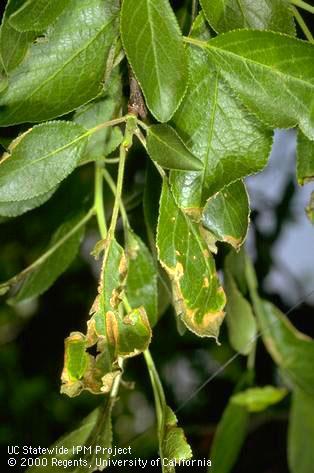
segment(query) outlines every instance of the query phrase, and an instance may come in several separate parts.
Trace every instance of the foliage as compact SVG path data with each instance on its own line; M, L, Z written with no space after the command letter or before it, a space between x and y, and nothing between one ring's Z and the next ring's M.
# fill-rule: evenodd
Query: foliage
M211 338L207 343L221 343L221 328L225 317L230 345L235 352L247 358L247 372L230 398L216 432L210 455L215 473L227 473L232 469L244 441L251 419L282 401L288 391L292 391L288 453L291 473L310 473L313 464L312 431L314 380L313 374L314 340L297 330L275 306L261 298L253 265L243 247L249 228L250 206L244 178L263 170L268 161L274 128L295 128L298 135L296 176L300 186L314 180L314 40L296 6L314 13L311 6L300 0L252 1L214 0L186 1L178 11L166 0L73 0L62 1L8 0L0 29L0 127L9 139L1 140L4 150L0 163L0 212L2 224L40 207L48 214L56 201L61 213L45 249L29 266L0 284L0 292L14 308L19 302L33 300L49 289L74 261L86 231L97 223L98 240L91 254L100 262L98 283L86 328L77 327L66 337L61 392L73 398L85 391L100 395L100 405L73 431L54 445L112 446L111 413L123 386L128 359L142 354L148 369L155 400L159 449L163 473L176 471L162 460L188 461L193 453L174 411L169 407L148 345L169 303L173 306L179 334ZM132 227L128 201L134 192L131 174L132 161L143 153L146 176L139 185L147 233L137 234ZM259 386L254 380L256 342L259 335L282 376L276 386ZM93 453L84 457L84 466L73 463L69 471L96 471L96 459ZM71 189L77 175L87 182L79 197L72 198ZM313 198L306 211L313 222ZM93 203L89 196L93 187Z

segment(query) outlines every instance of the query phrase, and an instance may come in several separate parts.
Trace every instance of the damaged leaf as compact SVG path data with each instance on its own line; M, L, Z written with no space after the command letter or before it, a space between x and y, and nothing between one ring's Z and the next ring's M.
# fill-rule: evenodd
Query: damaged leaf
M297 174L298 184L302 185L306 184L314 180L314 141L310 141L301 131L299 131L297 141Z
M202 225L206 228L214 235L217 240L229 243L236 249L239 249L246 237L249 224L249 213L250 211L248 195L243 181L237 181L223 189L213 196L209 198L202 213Z
M186 439L183 429L177 426L177 419L174 413L169 406L165 405L163 415L163 428L160 434L160 453L162 458L166 458L168 465L163 467L163 473L175 473L175 463L184 460L189 460L192 456L192 451Z
M158 300L157 285L157 273L153 259L148 249L141 239L131 230L129 229L127 233L126 252L128 259L128 273L126 283L126 294L131 307L140 307L141 305L145 308L151 327L155 325L157 321L157 304Z
M173 297L176 313L190 330L196 334L203 337L207 336L217 338L219 333L219 329L224 317L225 295L218 278L213 257L207 248L202 238L197 224L193 223L180 209L177 205L166 180L164 180L160 204L160 211L157 234L157 242L159 261L167 273L172 283Z

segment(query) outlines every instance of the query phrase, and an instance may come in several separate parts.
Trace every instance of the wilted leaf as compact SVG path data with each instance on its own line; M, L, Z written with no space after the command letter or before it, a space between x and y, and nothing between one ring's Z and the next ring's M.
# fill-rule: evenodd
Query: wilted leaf
M69 0L67 5L44 37L32 44L24 61L17 67L12 72L9 78L9 86L0 98L0 126L6 126L12 124L27 122L36 122L50 119L71 111L95 97L101 92L109 51L118 35L118 22L119 0Z
M123 44L129 61L142 88L149 109L158 121L165 122L169 120L179 105L185 93L188 77L187 63L180 30L174 13L168 0L124 0L122 5L121 20L121 32Z
M202 215L202 224L219 240L231 244L234 248L239 249L246 237L249 223L249 201L247 192L243 181L237 181L223 189L213 196L209 198L204 208Z
M226 318L228 329L230 344L236 351L244 355L248 355L254 346L254 341L257 331L255 319L250 303L246 300L239 290L231 273L226 265L224 272L224 281L227 300L226 311Z
M275 404L281 401L287 394L287 390L282 388L276 388L272 386L266 386L262 387L258 387L250 388L244 391L238 393L232 396L232 401L234 404L242 406L246 408L248 412L258 412L262 411Z
M75 168L84 151L87 139L84 128L71 122L58 121L37 125L13 142L9 150L10 155L0 163L0 202L25 201L46 194L70 174Z
M154 125L149 128L147 136L147 146L148 152L153 161L156 161L158 164L167 169L186 170L201 170L203 165L201 161L190 152L173 128L167 125Z
M292 399L292 406L290 415L288 435L288 455L289 465L291 473L311 473L313 469L314 457L313 443L314 435L314 409L313 396L306 393L299 389L297 389L293 392Z
M135 356L141 353L147 349L151 340L151 328L144 308L142 307L133 310L124 316L121 316L118 312L116 313L108 311L105 317L106 329L106 334L108 342L113 351L115 357L123 357L127 358Z
M289 128L299 125L304 134L310 139L314 140L314 101L313 97L314 85L313 65L314 59L314 45L308 42L299 40L276 33L253 30L238 30L215 37L208 42L206 47L210 60L221 69L221 73L248 108L270 127Z
M264 128L253 115L249 113L236 96L230 87L221 77L219 69L214 68L205 51L199 48L189 47L188 52L189 56L190 74L189 86L184 100L173 118L173 122L177 131L193 154L203 162L203 172L171 172L171 183L177 202L189 212L200 216L201 209L205 204L208 198L229 184L248 175L262 170L267 163L272 141L272 133ZM209 32L201 14L194 23L192 37L204 40L209 39Z
M292 11L289 7L289 3L285 0L258 0L254 1L250 0L200 0L204 12L208 21L215 31L222 33L233 29L246 28L255 29L276 31L293 35L295 34L295 29Z
M69 376L70 371L67 366L69 358L65 353L65 362L62 377L63 384L61 390L71 397L79 395L82 390L88 390L95 394L106 393L110 391L114 380L121 370L118 360L119 357L124 358L135 356L147 349L151 339L151 330L147 316L143 307L135 308L124 315L121 304L127 273L127 261L122 247L112 238L102 241L96 252L104 250L103 263L97 297L91 309L91 317L87 324L87 332L86 337L80 333L80 340L84 340L86 350L91 347L96 347L96 356L87 353L87 363L85 363L85 355L81 350L80 367L84 364L85 368L78 378ZM71 341L71 335L66 345Z
M21 32L34 31L42 31L48 27L61 13L64 8L66 7L70 0L26 0L10 17L9 22L16 30Z
M191 221L177 206L168 184L164 180L160 206L160 213L158 225L157 240L158 253L161 264L167 273L172 283L174 305L178 315L190 330L200 336L218 337L219 329L224 317L225 296L216 273L214 260L212 255L208 250L200 234L198 226Z
M126 294L131 307L137 307L144 306L146 312L151 326L153 327L157 321L157 274L154 262L150 253L146 246L138 236L133 231L128 230L127 234L126 249L128 260L128 273L126 283Z

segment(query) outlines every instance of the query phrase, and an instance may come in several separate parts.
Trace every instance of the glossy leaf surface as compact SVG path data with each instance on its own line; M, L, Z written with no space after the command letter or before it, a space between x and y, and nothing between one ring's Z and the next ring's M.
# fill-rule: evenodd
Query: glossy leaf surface
M169 120L174 113L183 98L186 88L188 77L187 63L180 30L176 18L168 0L124 0L122 5L121 20L121 33L124 46L128 59L141 86L149 109L158 121L165 122Z
M201 170L203 166L201 161L192 154L185 145L174 129L167 125L154 125L149 128L147 136L147 147L149 155L153 160L166 169L187 170Z
M66 7L70 0L26 0L19 9L14 12L9 19L10 23L16 30L21 32L34 31L42 31L46 28L61 14L63 9Z
M118 34L118 0L70 0L67 6L43 38L35 42L31 47L26 58L10 75L8 88L0 98L0 126L26 122L37 122L53 118L71 111L97 96L101 91L109 52Z
M313 98L314 84L314 44L271 32L244 30L230 32L210 40L206 48L210 58L217 67L221 68L223 76L248 108L270 127L289 128L299 125L304 134L310 139L314 140L314 102Z
M221 33L236 29L245 28L276 31L293 35L295 34L295 29L292 12L287 1L283 0L200 0L202 7L208 21L216 32Z
M37 125L21 136L11 145L8 156L0 164L0 202L11 202L28 200L47 193L69 175L75 168L84 151L87 139L84 129L79 125L69 122L58 121Z
M8 0L0 28L0 63L2 63L5 71L9 72L15 68L23 59L28 49L34 38L34 33L22 33L14 29L9 22L10 15L18 9L23 4L23 0Z
M173 122L177 131L193 154L203 162L203 172L171 173L171 182L177 202L191 212L199 214L207 199L229 184L247 175L260 171L266 165L272 142L271 133L261 126L258 120L248 112L236 96L228 84L222 79L219 69L214 68L205 51L197 47L189 46L190 81L186 96L174 117ZM203 17L199 16L195 23L192 36L198 39L207 40L209 36Z

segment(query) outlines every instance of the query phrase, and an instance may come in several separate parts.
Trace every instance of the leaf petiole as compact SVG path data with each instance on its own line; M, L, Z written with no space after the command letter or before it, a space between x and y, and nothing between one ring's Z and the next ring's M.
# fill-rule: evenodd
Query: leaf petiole
M99 162L95 161L95 190L94 205L96 213L100 234L102 239L105 239L107 235L107 228L105 214L103 199L103 179L102 168Z
M305 22L303 18L297 9L298 8L296 8L292 6L291 9L296 20L308 41L312 43L314 42L314 39L312 34Z
M116 197L117 193L117 187L111 176L109 172L104 168L103 170L102 168L103 175L106 181L112 192ZM129 224L126 210L122 200L121 198L119 202L121 216L122 218L124 228L127 229L129 226Z
M290 3L309 12L313 14L314 14L314 7L310 5L302 0L290 0Z

